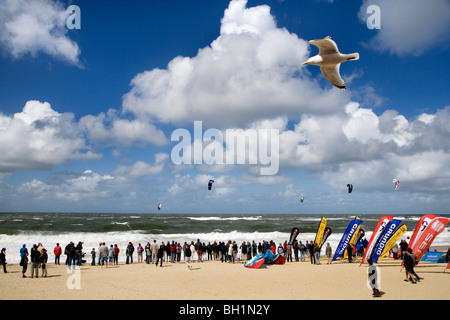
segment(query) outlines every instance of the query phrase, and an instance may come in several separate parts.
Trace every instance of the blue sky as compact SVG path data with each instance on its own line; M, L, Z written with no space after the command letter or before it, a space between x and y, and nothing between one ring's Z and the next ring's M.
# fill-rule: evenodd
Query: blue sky
M450 169L449 47L450 7L449 1L395 0L334 0L132 1L105 1L0 0L0 211L155 212L158 202L163 204L162 213L381 213L402 214L449 213ZM170 140L174 130L186 128L193 136L194 121L202 121L203 129L254 131L277 128L279 135L279 169L276 175L260 175L261 164L174 164L172 152L179 142ZM302 62L319 51L307 41L331 36L343 53L359 52L360 60L343 63L340 70L348 89L344 92L332 86L323 76L317 66L301 66ZM81 14L81 29L67 29L68 5L79 6ZM371 15L365 11L370 4L380 8L380 29L369 29L366 22ZM401 180L401 189L394 191L393 178ZM208 179L216 180L212 191L207 190ZM354 184L353 194L347 194L347 182Z

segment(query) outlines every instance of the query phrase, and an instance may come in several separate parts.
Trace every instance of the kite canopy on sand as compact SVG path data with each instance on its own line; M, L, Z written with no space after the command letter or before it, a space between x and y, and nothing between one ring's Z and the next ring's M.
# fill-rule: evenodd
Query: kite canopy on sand
M266 250L265 255L259 254L254 257L244 265L244 267L256 269L260 268L263 264L284 264L286 260L284 256L277 254L272 253L271 250Z

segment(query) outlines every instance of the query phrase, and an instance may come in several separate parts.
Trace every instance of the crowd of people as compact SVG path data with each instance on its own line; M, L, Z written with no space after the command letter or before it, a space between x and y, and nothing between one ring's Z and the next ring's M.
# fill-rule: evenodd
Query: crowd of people
M133 264L134 253L137 252L137 263L155 264L161 266L165 263L174 263L184 261L191 270L191 261L220 261L224 263L245 263L258 254L263 254L268 250L284 256L287 262L305 262L308 258L314 264L320 264L321 248L312 241L296 241L292 244L287 241L278 245L273 241L262 241L257 244L253 241L243 241L239 245L236 241L220 242L214 241L206 244L198 239L194 241L181 243L174 241L169 241L158 244L155 239L152 243L148 242L143 246L140 242L136 247L130 241L125 249L125 264ZM58 266L61 262L61 256L65 255L65 263L69 269L89 262L93 266L98 265L102 267L107 267L113 265L118 265L120 249L117 244L107 246L105 242L100 242L97 248L92 248L88 256L83 247L81 240L76 246L72 241L62 249L58 242L53 250L54 262ZM38 270L42 269L42 276L47 276L47 270L48 256L47 251L41 243L33 245L29 253L25 243L20 250L20 266L22 266L22 277L26 277L26 272L29 264L31 269L31 278L38 277ZM395 244L391 251L394 259L403 259L408 281L417 282L420 278L414 271L414 267L417 263L412 252L407 252L408 243L403 239L399 245ZM357 257L362 257L364 253L364 240L356 245L348 246L345 259L351 262ZM328 242L325 249L327 264L331 264L333 250ZM6 249L2 248L0 255L0 262L6 274Z

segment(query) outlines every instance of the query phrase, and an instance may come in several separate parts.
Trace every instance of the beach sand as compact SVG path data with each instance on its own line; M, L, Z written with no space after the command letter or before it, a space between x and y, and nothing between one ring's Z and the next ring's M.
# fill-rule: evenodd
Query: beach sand
M59 300L98 299L109 300L113 299L178 300L301 300L305 299L370 300L403 300L450 299L450 269L444 273L446 264L421 262L415 269L418 275L425 279L415 284L404 282L405 276L404 271L400 272L401 264L399 260L384 258L378 265L379 269L381 298L372 298L372 290L367 286L368 265L359 266L359 263L335 262L330 265L326 264L326 256L321 256L321 265L312 265L309 261L288 263L281 265L266 265L259 269L245 268L242 263L222 263L218 261L192 262L193 268L189 271L184 263L163 263L163 267L142 263L126 264L122 262L108 268L84 264L76 273L67 269L65 265L48 264L48 277L30 278L30 265L26 274L27 278L22 278L20 265L7 265L7 275L0 271L0 300L19 299L55 299Z

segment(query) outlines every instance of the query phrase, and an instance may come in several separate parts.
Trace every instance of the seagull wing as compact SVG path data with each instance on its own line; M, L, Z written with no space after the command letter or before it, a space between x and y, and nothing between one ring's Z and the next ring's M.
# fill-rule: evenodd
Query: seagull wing
M323 74L328 81L335 86L340 89L346 90L345 82L344 81L341 77L339 71L340 67L340 63L335 65L329 66L322 66L320 69Z
M314 45L318 47L319 49L319 55L334 54L339 52L338 48L335 42L329 36L322 39L314 40L309 41L309 43Z

